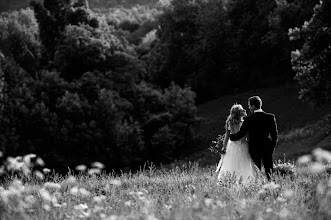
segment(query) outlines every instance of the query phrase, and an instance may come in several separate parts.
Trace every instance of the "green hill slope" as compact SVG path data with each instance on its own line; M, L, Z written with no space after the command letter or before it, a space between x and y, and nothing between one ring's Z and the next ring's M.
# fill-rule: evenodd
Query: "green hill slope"
M223 127L231 105L238 102L248 111L247 100L250 96L258 95L263 99L263 111L274 113L277 119L279 134L279 143L274 155L274 159L283 159L285 154L286 159L294 159L298 156L311 151L314 147L319 146L331 149L331 143L327 141L328 133L328 127L326 121L321 119L331 112L331 104L326 105L317 110L312 109L308 104L301 102L298 98L298 93L299 89L294 85L283 85L283 86L258 90L232 95L228 95L211 101L198 106L198 116L201 117L201 123L197 131L201 138L200 146L203 150L190 157L190 160L196 160L203 164L211 164L217 162L219 156L209 152L208 148L211 142L219 134L225 132Z

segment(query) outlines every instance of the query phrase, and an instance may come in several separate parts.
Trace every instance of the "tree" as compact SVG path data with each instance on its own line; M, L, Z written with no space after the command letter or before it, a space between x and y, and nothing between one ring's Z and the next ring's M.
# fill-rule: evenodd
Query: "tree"
M21 67L28 71L31 75L35 77L38 68L41 49L41 43L39 39L39 27L33 12L31 9L23 9L25 10L15 11L11 13L7 13L5 12L0 15L0 47L2 52L4 56L11 59L17 63Z
M88 5L86 1L80 2L82 4L71 5L71 0L46 0L42 2L44 3L34 1L30 2L33 8L39 25L40 31L40 38L43 44L44 48L44 55L43 64L49 64L46 62L52 61L58 43L62 36L62 34L65 29L69 24L76 25L80 23L88 25L92 27L98 27L99 24L97 18L93 16L91 11L89 11Z
M291 40L296 41L300 39L303 43L302 47L292 52L292 59L291 61L293 70L296 72L295 78L299 83L301 87L299 98L312 104L318 106L330 100L331 94L331 13L330 15L331 8L331 0L324 0L315 6L314 10L314 14L309 21L304 23L300 30L299 28L289 29L289 35Z

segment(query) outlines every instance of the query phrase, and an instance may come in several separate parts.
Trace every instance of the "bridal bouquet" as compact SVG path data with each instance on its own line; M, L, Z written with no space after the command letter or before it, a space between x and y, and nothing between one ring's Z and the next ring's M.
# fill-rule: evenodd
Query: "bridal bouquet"
M223 143L225 136L225 134L221 134L217 136L216 140L213 140L210 147L208 148L211 152L215 153L220 154L220 155L225 154L225 150L223 148Z

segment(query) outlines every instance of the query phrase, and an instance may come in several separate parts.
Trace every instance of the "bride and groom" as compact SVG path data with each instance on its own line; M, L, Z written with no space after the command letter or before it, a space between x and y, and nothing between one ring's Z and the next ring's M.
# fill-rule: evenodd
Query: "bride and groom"
M249 179L257 177L259 170L261 170L261 162L262 162L268 179L270 180L273 167L272 155L277 143L278 134L276 120L273 114L264 112L261 108L262 106L262 99L258 96L253 96L248 99L248 106L253 115L247 116L245 109L239 104L235 104L231 107L230 112L225 124L226 133L223 142L223 149L226 153L222 156L217 168L217 172L219 172L218 178L219 182L225 174L234 174L238 177L240 177L245 181L249 181Z

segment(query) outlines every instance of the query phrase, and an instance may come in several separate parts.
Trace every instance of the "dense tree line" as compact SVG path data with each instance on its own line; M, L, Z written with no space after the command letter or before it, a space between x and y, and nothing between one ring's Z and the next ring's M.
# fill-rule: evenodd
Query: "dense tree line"
M106 8L110 8L121 7L130 8L137 5L142 5L155 6L158 4L158 0L110 0L112 1L106 0L89 0L88 3L89 3L89 7L93 9L100 8L104 9ZM0 12L12 10L17 10L28 7L30 4L31 0L0 0ZM84 1L86 0L75 0L71 2L77 2ZM44 0L35 0L41 2Z
M36 153L47 162L47 166L64 172L78 164L88 164L93 161L99 161L105 164L107 169L137 168L148 160L158 163L166 163L185 154L193 147L195 139L194 127L197 123L195 101L195 94L187 87L182 88L173 83L166 88L162 89L152 83L143 62L138 59L138 55L126 41L121 40L119 31L91 11L86 3L74 5L65 0L45 0L43 4L32 1L33 10L28 9L7 13L2 13L0 17L0 90L1 94L0 123L0 150L12 156L30 153Z
M149 62L151 72L153 72L156 82L162 86L168 86L173 80L180 85L191 85L193 90L197 92L199 103L221 95L247 89L273 85L293 79L294 73L291 68L291 51L298 44L291 44L288 35L288 29L301 25L304 21L309 20L313 13L313 8L318 1L286 0L279 1L271 0L228 0L203 1L177 0L164 9L164 13L160 17L157 32L158 39L150 54L151 58Z

